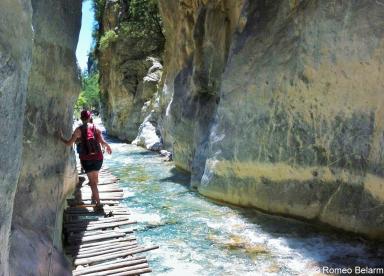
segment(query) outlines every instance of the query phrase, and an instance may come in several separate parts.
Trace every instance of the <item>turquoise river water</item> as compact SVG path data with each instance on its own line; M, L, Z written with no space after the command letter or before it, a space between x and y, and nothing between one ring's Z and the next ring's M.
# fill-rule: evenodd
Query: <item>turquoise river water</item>
M361 238L350 236L343 233L325 231L309 224L290 219L263 214L257 211L220 204L203 197L188 187L189 176L176 170L172 162L166 162L156 153L150 152L132 145L110 140L113 151L113 156L106 156L105 165L109 167L112 173L120 178L120 184L124 189L125 197L124 202L132 211L134 218L138 222L136 235L142 245L160 245L159 249L146 253L154 275L321 275L320 272L331 272L330 268L353 268L357 266L364 268L376 268L384 266L384 249L382 245L369 243Z

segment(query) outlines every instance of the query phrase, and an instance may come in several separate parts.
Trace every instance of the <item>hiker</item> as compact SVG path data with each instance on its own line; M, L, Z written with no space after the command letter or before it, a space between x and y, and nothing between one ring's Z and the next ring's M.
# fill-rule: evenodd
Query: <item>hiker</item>
M100 130L96 128L95 124L91 123L92 121L91 112L84 110L81 113L82 125L76 128L69 140L65 140L61 131L60 138L67 146L72 146L76 140L80 140L79 155L81 165L87 175L92 192L92 204L96 203L96 209L102 210L103 206L100 202L99 194L97 186L98 182L98 175L103 162L103 153L101 149L100 144L105 148L108 154L112 153L111 147L105 141Z

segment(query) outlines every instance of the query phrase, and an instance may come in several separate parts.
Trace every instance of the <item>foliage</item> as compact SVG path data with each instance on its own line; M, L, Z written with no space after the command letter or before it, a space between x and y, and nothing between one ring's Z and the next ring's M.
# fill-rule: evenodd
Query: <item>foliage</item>
M112 43L116 42L118 38L118 36L113 30L109 30L101 36L99 45L100 50L104 50L109 47L110 47Z
M131 38L141 39L145 39L155 37L163 33L162 23L158 8L158 0L130 0L129 5L127 19L126 21L122 23L122 34Z
M163 36L163 28L158 6L158 0L120 0L119 5L114 7L120 7L122 10L122 18L120 18L120 23L117 31L111 30L105 30L102 25L104 13L106 6L106 0L93 0L93 6L95 13L95 19L97 23L93 32L93 36L96 41L96 52L99 50L103 51L119 39L129 38L130 39L147 40L161 37L159 42L158 40L159 48L162 48L165 39Z
M83 109L94 110L99 110L100 100L100 93L98 81L99 81L99 73L97 72L90 75L89 75L85 73L82 74L82 90L75 105L75 111L78 112Z

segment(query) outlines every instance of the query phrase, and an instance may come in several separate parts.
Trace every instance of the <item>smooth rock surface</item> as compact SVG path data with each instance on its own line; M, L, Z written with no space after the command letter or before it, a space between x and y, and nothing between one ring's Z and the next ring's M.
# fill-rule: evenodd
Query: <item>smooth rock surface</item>
M75 53L81 21L81 1L74 0L58 1L51 0L43 1L32 1L33 14L32 19L34 34L32 57L32 65L28 82L28 92L25 112L23 146L21 174L18 182L13 211L10 256L10 275L48 275L50 268L50 275L70 275L70 264L65 261L61 251L61 216L66 197L76 183L75 161L72 149L67 147L60 141L58 133L61 128L68 138L72 130L72 107L80 90L79 74L77 70Z
M160 79L157 75L159 70L161 71L160 57L163 50L164 39L163 35L160 31L154 30L152 36L148 38L138 38L126 35L123 30L123 24L129 20L126 1L113 1L107 0L105 10L103 11L101 35L114 32L116 39L111 39L109 44L103 48L99 47L98 51L100 75L100 88L102 100L102 118L109 135L117 137L122 140L131 142L137 137L139 128L146 116L143 116L143 109L152 101Z
M384 7L377 1L212 1L159 1L167 37L164 82L159 105L165 108L160 123L161 134L167 147L172 149L177 166L192 173L192 184L205 196L244 206L255 207L265 211L326 223L345 230L363 234L373 238L384 239L384 167L383 110L384 105L382 69L384 58Z
M199 190L204 195L239 205L255 207L270 212L318 221L349 231L364 234L372 238L384 239L384 163L383 148L384 81L382 69L384 60L384 7L375 1L278 1L274 2L252 1L244 7L242 14L246 23L243 29L234 36L229 60L222 78L220 102L210 134L208 157Z
M25 0L2 0L0 3L0 128L2 132L0 136L0 275L9 275L8 259L9 253L9 237L10 233L14 198L18 179L20 172L22 148L22 131L23 121L27 91L28 76L30 68L32 51L32 27L31 8L30 1Z

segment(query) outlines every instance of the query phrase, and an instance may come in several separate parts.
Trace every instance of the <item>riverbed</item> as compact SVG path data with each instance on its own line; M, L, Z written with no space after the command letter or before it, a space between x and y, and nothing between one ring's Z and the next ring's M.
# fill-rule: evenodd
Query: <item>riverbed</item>
M134 220L138 221L136 236L142 245L159 245L160 249L147 254L154 275L318 275L322 272L329 272L333 268L354 268L355 266L372 268L383 267L384 253L384 245L367 241L362 238L335 231L325 230L307 223L291 219L268 215L257 211L221 204L205 198L189 188L189 175L177 170L172 162L167 162L157 153L150 152L138 147L114 140L109 140L113 150L113 156L106 156L105 164L113 174L120 178L120 184L124 189L124 204L132 210Z

